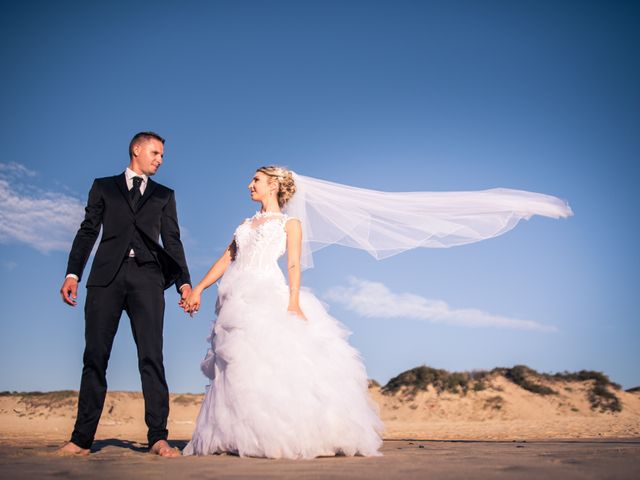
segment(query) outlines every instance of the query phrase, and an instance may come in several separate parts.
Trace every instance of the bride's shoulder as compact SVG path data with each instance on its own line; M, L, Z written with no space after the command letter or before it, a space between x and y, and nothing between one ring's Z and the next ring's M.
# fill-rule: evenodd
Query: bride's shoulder
M252 219L253 218L249 217L241 221L237 226L234 233L237 233L238 231L243 229L243 227L250 226Z
M284 215L283 220L285 227L288 231L291 229L301 230L301 224L300 220L296 217L292 216Z

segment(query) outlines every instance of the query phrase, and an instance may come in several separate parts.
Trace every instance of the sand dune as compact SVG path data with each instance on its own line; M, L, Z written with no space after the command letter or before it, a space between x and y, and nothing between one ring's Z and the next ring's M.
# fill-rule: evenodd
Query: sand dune
M486 390L458 394L447 392L437 393L433 387L413 395L405 396L400 393L393 395L384 395L379 388L370 389L372 396L379 406L386 430L385 438L472 439L521 439L631 437L640 437L640 394L621 391L615 392L622 405L622 412L602 412L592 408L589 398L592 382L557 382L552 386L558 393L554 395L541 395L530 392L516 385L502 376L496 375L489 380Z
M602 411L594 406L590 396L594 386L594 380L571 381L536 378L537 384L551 388L556 394L543 395L526 390L497 371L482 377L482 388L443 390L431 384L418 389L405 385L392 392L373 383L369 389L371 397L378 404L385 427L385 439L473 440L486 439L512 440L566 438L625 438L640 437L640 391L628 392L607 387L618 399L621 411ZM77 392L62 391L43 393L4 393L0 395L0 434L7 440L27 437L64 441L72 430L77 404ZM146 435L142 394L138 392L109 392L96 438L119 438L143 441ZM189 439L203 394L172 394L169 427L173 439Z

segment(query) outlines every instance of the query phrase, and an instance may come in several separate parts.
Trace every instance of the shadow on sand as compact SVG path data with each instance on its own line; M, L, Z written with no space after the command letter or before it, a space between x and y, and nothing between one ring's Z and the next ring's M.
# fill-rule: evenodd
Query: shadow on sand
M113 438L110 439L98 440L93 443L91 450L93 454L106 448L111 447L128 450L138 453L146 453L149 451L149 447L145 444L137 442ZM169 440L168 442L170 446L182 450L187 445L188 441L184 440Z

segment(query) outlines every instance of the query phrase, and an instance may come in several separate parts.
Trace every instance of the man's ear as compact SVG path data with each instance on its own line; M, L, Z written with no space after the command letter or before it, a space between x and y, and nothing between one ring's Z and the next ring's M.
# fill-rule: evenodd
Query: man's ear
M133 146L132 151L134 157L135 157L139 156L141 148L141 147L140 143L137 143Z

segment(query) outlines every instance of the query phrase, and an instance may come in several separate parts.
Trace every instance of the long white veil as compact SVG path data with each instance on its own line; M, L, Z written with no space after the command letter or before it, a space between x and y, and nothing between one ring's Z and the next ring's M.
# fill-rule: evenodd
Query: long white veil
M567 202L553 196L525 191L501 188L467 192L383 192L349 186L292 173L296 186L296 192L285 208L287 214L301 220L303 236L301 267L305 269L313 266L313 253L329 245L338 244L365 250L378 260L418 247L443 248L470 243L498 236L512 229L522 219L529 219L534 214L554 218L565 218L573 214Z

